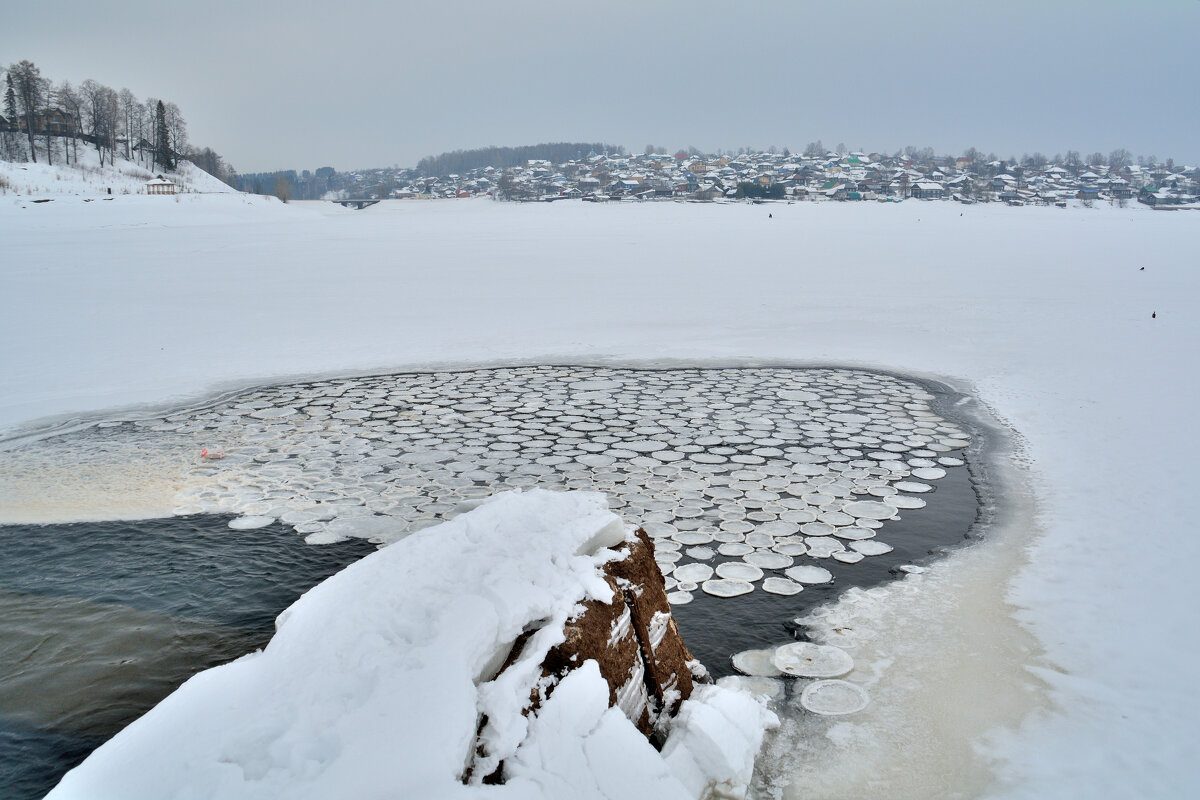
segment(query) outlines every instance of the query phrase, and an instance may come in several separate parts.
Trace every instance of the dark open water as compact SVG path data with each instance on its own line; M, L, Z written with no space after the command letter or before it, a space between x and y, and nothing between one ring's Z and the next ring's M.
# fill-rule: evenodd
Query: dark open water
M25 800L43 797L72 766L198 671L232 660L265 645L274 631L274 618L310 587L375 549L361 539L317 547L308 545L289 527L279 524L251 531L231 531L223 515L147 521L36 526L0 526L0 749L0 799Z
M0 747L0 800L29 800L44 796L71 767L197 672L264 647L274 630L274 618L309 588L375 548L359 539L326 546L308 546L290 527L278 524L252 531L230 530L225 516L194 516L150 521L34 526L0 526ZM834 574L834 581L787 598L758 591L733 599L714 598L696 590L692 603L672 609L686 643L716 678L731 673L730 655L744 649L772 646L803 634L790 625L792 619L854 586L867 587L895 579L898 565L920 563L963 541L976 518L979 504L966 467L949 468L921 509L903 511L899 520L888 521L876 537L896 549L849 565L829 558L819 562Z
M928 503L924 508L900 511L900 519L886 521L874 538L895 548L892 552L866 558L852 565L828 557L817 562L835 576L831 584L808 585L797 595L780 597L760 590L730 600L711 596L697 589L691 603L671 608L681 633L692 654L704 664L714 678L736 673L729 659L738 651L775 646L803 636L803 632L790 623L793 619L826 602L832 601L849 587L868 588L897 578L900 565L920 565L934 559L947 549L964 543L979 512L979 500L967 467L946 468L947 476L934 482L936 489L920 496ZM715 567L719 562L739 560L719 556L705 563ZM948 453L961 459L964 453Z

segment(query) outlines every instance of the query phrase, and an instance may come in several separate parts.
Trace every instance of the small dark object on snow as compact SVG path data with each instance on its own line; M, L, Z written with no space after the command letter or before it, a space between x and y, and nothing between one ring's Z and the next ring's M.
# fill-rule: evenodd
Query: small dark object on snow
M1156 312L1152 312L1152 319L1155 318L1156 318Z
M769 219L774 217L772 213L769 213Z
M1145 267L1143 266L1139 268L1139 271L1144 271L1145 269Z

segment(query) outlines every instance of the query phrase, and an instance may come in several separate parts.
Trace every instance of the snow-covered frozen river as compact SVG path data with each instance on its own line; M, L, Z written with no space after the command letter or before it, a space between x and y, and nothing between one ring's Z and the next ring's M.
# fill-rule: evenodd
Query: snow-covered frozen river
M198 403L218 390L308 376L486 364L622 363L649 366L849 365L934 377L976 398L1010 434L1001 472L1009 528L901 584L905 596L855 595L830 617L881 632L870 647L892 660L896 704L872 726L850 724L816 732L813 763L834 764L822 774L802 774L809 785L883 793L872 775L912 775L890 794L920 796L932 785L997 796L1179 796L1197 781L1194 755L1198 699L1185 668L1199 649L1188 620L1198 598L1189 574L1200 548L1189 533L1190 455L1199 444L1194 416L1197 275L1187 262L1200 240L1200 215L1111 208L1065 210L907 202L899 205L802 204L765 209L754 206L518 206L475 202L378 206L364 211L253 205L227 196L151 206L144 197L88 205L65 198L34 207L6 198L0 208L6 263L0 279L0 425L11 432L28 423L148 405ZM65 507L101 516L132 504L122 487L140 485L140 514L153 516L174 510L179 462L132 461L98 468L82 453L76 475L96 470L72 495L29 504L31 473L0 467L0 515L7 520L62 518ZM939 774L925 733L951 730L973 770ZM999 708L987 698L1016 695L1028 702ZM780 736L764 757L778 760Z

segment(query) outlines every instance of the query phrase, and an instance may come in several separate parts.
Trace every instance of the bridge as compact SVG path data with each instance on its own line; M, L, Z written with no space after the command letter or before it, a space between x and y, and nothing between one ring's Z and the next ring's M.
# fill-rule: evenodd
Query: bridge
M331 201L346 207L354 207L357 211L380 202L380 199L368 198L363 198L359 199L344 199Z

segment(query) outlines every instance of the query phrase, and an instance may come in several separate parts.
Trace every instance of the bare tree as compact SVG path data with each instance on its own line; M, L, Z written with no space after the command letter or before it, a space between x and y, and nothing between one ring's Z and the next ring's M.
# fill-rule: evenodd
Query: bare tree
M157 107L163 102L156 98L148 97L145 103L146 115L143 121L145 137L150 147L150 167L154 169L154 163L158 157L159 150L157 116Z
M134 143L132 142L138 105L137 99L129 89L123 87L118 94L125 145L125 159L131 159L132 155L131 148Z
M186 155L188 146L187 141L187 132L186 123L178 106L174 103L165 103L167 129L169 134L169 146L177 163L179 156Z
M1123 148L1119 148L1109 153L1108 163L1111 170L1116 171L1123 169L1131 165L1132 161L1132 156L1130 152Z
M74 159L78 164L78 138L83 128L82 116L83 112L83 102L79 92L73 88L69 81L63 81L55 92L58 108L70 119L70 129L71 135L70 142Z
M118 94L111 88L88 78L81 85L80 90L83 101L84 113L90 135L96 147L101 167L105 164L105 152L109 152L110 164L115 153L115 143L120 114L120 104Z

